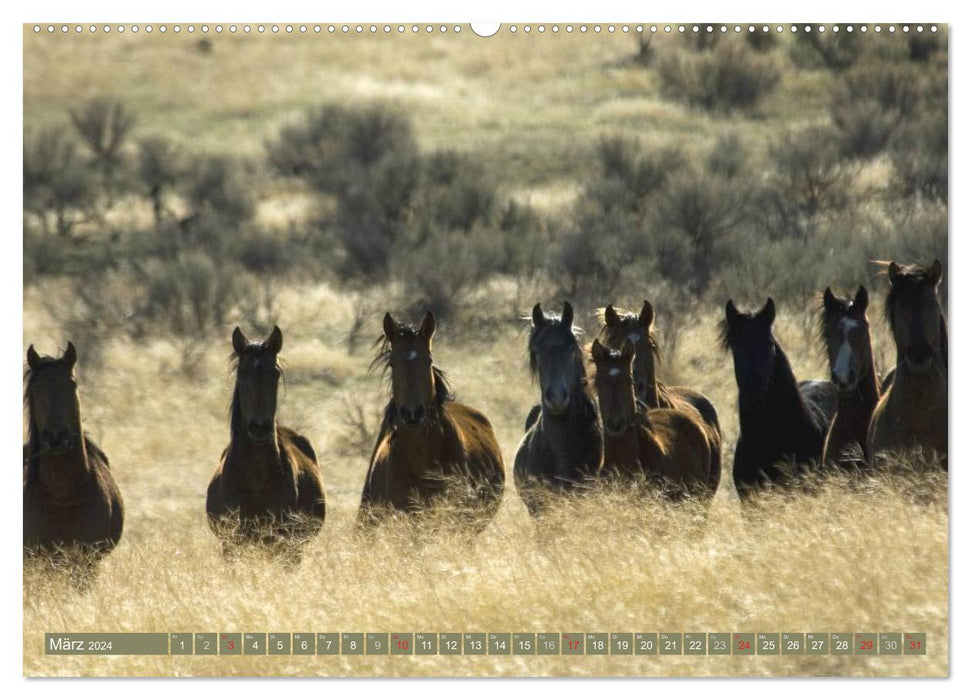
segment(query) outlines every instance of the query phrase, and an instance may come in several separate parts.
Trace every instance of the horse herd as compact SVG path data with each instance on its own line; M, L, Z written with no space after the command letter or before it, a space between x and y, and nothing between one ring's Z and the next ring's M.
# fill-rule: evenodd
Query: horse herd
M862 285L852 298L839 298L825 289L819 325L831 368L831 381L798 381L772 329L776 311L771 297L759 311L743 313L729 300L720 326L722 346L732 354L737 388L740 432L733 461L734 486L744 503L763 488L794 483L798 474L821 464L852 470L866 469L881 453L919 448L947 465L947 330L937 291L943 273L939 260L930 265L887 265L890 286L885 311L896 347L896 367L882 380L876 375L867 316L868 292ZM516 489L533 517L556 505L556 495L581 491L592 483L646 483L667 499L712 499L721 477L721 429L714 405L691 387L667 386L657 379L653 306L645 301L640 313L604 308L602 329L585 352L573 323L575 310L567 302L558 316L533 307L528 338L529 367L540 389L540 401L529 413L512 468ZM418 514L443 504L466 519L474 533L486 526L499 508L505 486L504 458L486 415L456 400L448 380L431 355L436 318L428 311L419 325L407 325L385 315L379 353L372 364L389 374L390 394L364 482L357 523L366 531L392 513ZM326 500L321 468L310 440L276 421L282 334L276 326L266 340L251 343L237 327L232 337L236 375L230 414L230 441L209 484L206 501L208 520L227 554L242 543L258 543L299 557L300 546L319 532L325 520ZM77 353L71 342L61 357L42 357L30 346L25 374L27 423L23 486L25 554L50 557L73 551L90 553L91 567L120 540L123 524L123 501L104 452L83 432L75 372ZM588 360L596 371L591 382Z

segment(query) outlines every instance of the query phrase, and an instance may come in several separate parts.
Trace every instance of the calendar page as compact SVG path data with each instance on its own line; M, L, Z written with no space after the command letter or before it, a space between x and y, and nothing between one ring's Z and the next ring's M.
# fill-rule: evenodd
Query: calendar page
M948 25L943 23L231 23L100 23L23 24L23 676L242 676L371 677L948 676Z

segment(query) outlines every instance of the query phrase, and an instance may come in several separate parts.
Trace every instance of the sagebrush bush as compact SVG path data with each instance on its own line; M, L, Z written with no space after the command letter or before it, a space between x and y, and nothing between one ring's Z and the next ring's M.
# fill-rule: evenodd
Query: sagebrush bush
M477 226L470 230L438 229L427 233L423 241L415 244L403 240L396 248L390 268L393 275L403 286L407 305L416 311L430 308L438 317L449 318L462 305L464 293L475 288L498 267L500 250L495 244L495 231Z
M181 187L184 197L194 213L198 215L213 215L233 227L248 221L253 215L255 210L255 200L251 186L244 177L243 166L240 162L230 157L208 155L195 158L188 168Z
M831 97L830 112L837 134L842 155L849 158L870 158L882 151L891 139L897 127L916 112L920 95L919 85L913 72L904 68L881 63L860 65L847 72L835 87Z
M748 172L750 155L746 147L737 133L733 131L719 135L705 161L706 168L710 173L721 176L727 179L735 179Z
M362 174L386 158L393 156L407 168L409 159L417 158L417 147L410 120L399 111L383 105L351 107L335 104L327 104L306 114L302 121L284 126L276 139L267 145L269 163L281 174L298 177L319 191L335 194L360 179Z
M907 123L895 134L889 149L895 172L894 181L896 191L905 196L918 196L948 203L948 117L946 111L934 111Z
M917 112L897 129L889 145L889 151L895 170L894 193L948 202L948 87L946 71L936 70L921 82L921 98Z
M165 197L177 184L181 176L183 168L179 151L171 141L163 137L149 137L138 141L138 164L137 173L143 195L148 197L152 204L154 218L157 227L165 216Z
M642 214L648 209L651 197L663 188L668 179L685 167L687 159L682 149L677 146L667 146L646 152L638 140L619 136L604 136L598 142L596 154L600 167L598 177L586 185L583 198L594 204L605 213L615 211Z
M127 189L129 182L126 171L125 146L135 122L134 117L123 103L106 97L96 97L89 100L77 110L70 110L71 120L82 141L89 149L96 171L100 173L101 183L109 204L116 193Z
M848 31L848 25L834 25L834 28L829 28L824 32L818 32L814 26L807 32L800 26L800 31L796 32L790 50L791 58L796 65L802 67L823 67L836 71L844 70L852 66L863 53L865 41L875 37L865 37L854 31Z
M224 327L231 311L246 293L240 270L232 264L221 263L202 251L185 251L171 265L160 261L153 261L143 269L139 287L144 290L134 313L136 334L142 335L150 327L162 327L177 335L206 332Z
M678 176L669 185L658 199L656 213L657 235L665 240L663 254L673 255L676 250L683 259L670 261L661 269L671 280L682 284L698 294L706 292L717 272L732 255L730 235L746 221L748 215L750 192L747 186L712 175L691 173ZM676 246L670 239L683 238Z
M808 232L805 221L825 209L843 207L846 203L846 188L850 180L851 172L842 160L833 131L829 127L816 125L788 132L769 148L771 166L768 181L759 194L759 211L763 230L772 237L803 236Z
M761 27L757 26L754 32L746 31L744 35L746 41L750 48L761 53L765 53L775 48L778 43L778 36L770 26L770 31L763 31Z
M760 103L776 86L780 79L780 71L770 57L757 54L738 41L725 41L719 43L713 50L700 53L677 52L658 62L658 69L663 91L673 98L707 111L724 112L737 110L751 111L758 107Z
M25 137L23 151L23 208L34 215L45 233L52 229L62 235L69 235L78 221L91 217L95 204L96 192L89 167L79 152L78 145L65 126L54 126L45 129L34 135Z

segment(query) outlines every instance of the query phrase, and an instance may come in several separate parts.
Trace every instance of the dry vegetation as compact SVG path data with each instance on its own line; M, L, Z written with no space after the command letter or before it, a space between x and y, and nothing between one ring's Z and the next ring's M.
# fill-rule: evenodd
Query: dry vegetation
M86 428L107 453L127 504L126 532L91 590L79 595L62 578L24 570L24 673L34 675L941 675L948 673L947 479L909 469L863 481L821 480L813 494L792 498L770 495L756 512L743 514L731 484L731 457L738 432L731 358L716 348L716 325L727 294L744 306L782 297L776 332L800 378L826 376L811 294L826 285L868 284L878 298L885 290L867 255L946 256L946 204L931 196L902 212L885 196L895 186L893 156L883 153L870 160L841 164L838 191L854 201L821 205L824 224L765 248L747 220L732 232L766 255L744 260L743 276L715 275L691 295L649 266L621 275L615 291L579 289L578 318L590 333L597 328L591 309L608 301L636 307L646 295L656 301L665 359L661 378L694 386L713 398L725 432L723 485L704 524L695 511L606 494L568 503L540 528L531 522L510 481L497 520L473 543L398 522L364 543L352 526L386 385L367 370L384 310L413 311L418 298L402 275L364 287L334 271L318 249L320 268L253 267L241 253L242 301L194 282L220 274L201 245L178 258L162 244L138 275L116 262L154 234L152 204L128 194L102 223L79 225L68 237L25 230L26 254L56 249L105 266L97 285L71 262L32 274L24 291L24 342L50 354L72 335L78 346L80 391ZM270 172L265 151L284 126L327 101L389 102L410 115L419 150L456 149L497 178L496 197L529 204L548 230L569 240L571 226L554 220L582 198L610 192L608 178L589 188L603 161L596 144L603 135L636 136L647 154L678 141L689 167L667 189L659 210L674 223L707 174L698 164L712 156L718 208L736 199L732 134L742 133L746 143L785 143L788 133L826 120L837 75L826 65L779 69L778 84L759 101L757 113L700 111L663 93L659 73L640 64L631 37L358 37L211 37L205 50L190 36L34 37L25 35L24 117L29 128L56 124L87 98L110 94L134 109L140 136L163 136L198 153L243 155L242 177L247 230L285 238L330 205L313 188ZM44 631L924 631L929 635L927 657L263 657L45 657L41 651ZM227 565L203 517L205 487L228 436L230 331L236 322L260 332L274 321L283 327L286 380L280 420L308 434L318 449L328 491L328 522L296 572L253 555ZM522 316L536 300L557 300L567 286L543 260L543 268L500 272L476 281L436 335L436 360L451 376L459 397L490 416L509 468L536 390L528 381ZM888 333L874 308L875 353L882 373L894 357ZM784 179L769 151L750 151L745 168ZM757 59L782 66L802 55L781 39ZM656 214L652 206L604 219L634 229ZM166 201L180 216L195 205L187 192ZM186 294L184 308L164 305L175 294ZM103 237L107 253L83 257ZM260 265L280 250L257 248Z

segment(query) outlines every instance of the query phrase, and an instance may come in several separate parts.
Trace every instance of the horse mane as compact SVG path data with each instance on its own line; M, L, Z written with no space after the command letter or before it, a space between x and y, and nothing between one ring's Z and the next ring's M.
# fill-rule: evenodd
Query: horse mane
M731 330L727 321L727 319L721 319L717 325L717 339L718 345L724 352L730 352L732 348L731 339Z
M613 307L621 322L634 322L639 323L640 318L639 313L629 309ZM648 330L648 336L649 346L656 360L660 362L663 358L659 344L654 333ZM605 315L606 311L606 307L602 307L595 310L596 316L599 319L606 330L607 327Z

